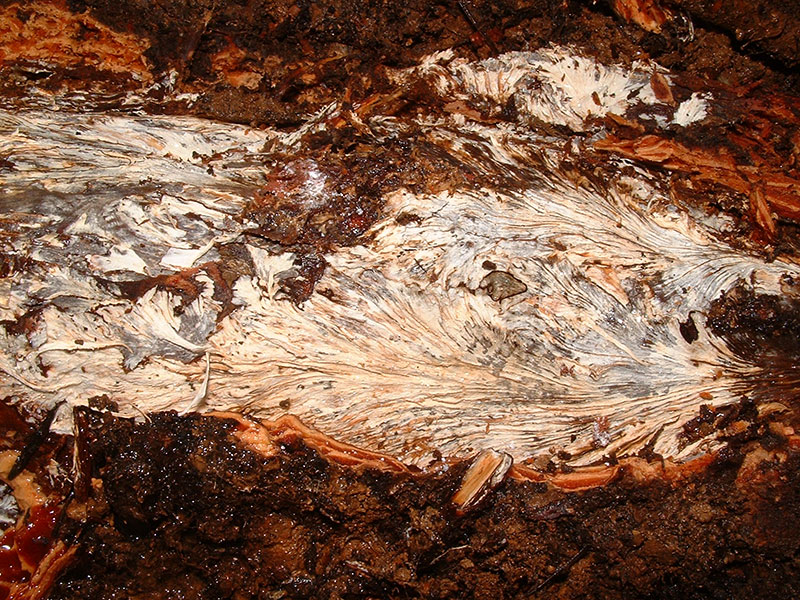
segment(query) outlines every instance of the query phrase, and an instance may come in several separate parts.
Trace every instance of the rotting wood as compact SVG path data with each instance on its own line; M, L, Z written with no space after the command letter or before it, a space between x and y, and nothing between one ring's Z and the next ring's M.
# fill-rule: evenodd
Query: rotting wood
M758 223L772 235L776 229L771 214L772 210L780 217L795 222L800 222L800 180L777 170L738 163L727 149L712 150L688 147L678 142L654 135L648 135L637 139L621 139L610 136L593 144L597 150L616 153L629 158L661 166L669 170L685 173L707 183L718 184L742 194L751 199Z
M457 491L453 496L452 501L458 508L459 513L463 513L478 505L487 495L505 479L506 475L513 464L513 459L510 455L489 450L485 450L475 457L467 470Z
M1 59L9 111L2 113L2 390L23 414L68 401L51 434L11 485L19 506L64 506L54 531L41 537L43 559L19 563L31 583L3 580L0 597L101 597L121 588L151 595L263 597L265 591L290 597L451 597L458 589L477 598L515 597L546 590L562 597L639 595L695 593L764 598L796 596L797 534L782 526L786 515L796 515L798 347L779 330L797 318L798 103L785 67L797 59L789 38L742 31L752 45L734 48L702 28L709 22L734 32L742 12L701 17L704 3L619 0L616 11L650 33L620 25L592 3L407 3L370 17L334 0L311 7L276 2L256 15L254 6L162 2L131 22L128 2L85 1L75 13L55 2L6 3L0 34L12 42ZM4 469L19 458L28 426L15 417L1 426ZM74 464L67 456L72 412L77 410ZM755 18L795 27L782 9ZM180 416L162 409L195 410L201 398L209 414ZM86 402L114 410L101 415L80 407ZM132 566L128 579L107 557ZM23 517L5 536L30 527ZM698 65L680 65L684 50Z

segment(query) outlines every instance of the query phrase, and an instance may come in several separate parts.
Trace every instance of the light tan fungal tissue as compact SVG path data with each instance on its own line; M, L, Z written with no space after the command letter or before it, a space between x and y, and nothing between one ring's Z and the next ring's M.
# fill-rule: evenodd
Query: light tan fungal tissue
M163 409L243 412L275 421L287 412L338 441L421 465L435 456L471 456L485 449L506 470L505 455L519 460L565 451L573 464L589 464L609 454L631 455L647 444L666 457L685 461L713 447L713 439L680 445L682 426L702 405L734 403L744 395L770 399L770 376L761 366L738 355L704 326L711 301L742 283L764 293L779 293L782 278L800 276L797 260L764 258L725 242L726 220L690 213L660 192L658 176L620 159L621 170L598 181L576 176L573 165L585 144L601 135L596 120L633 109L660 128L681 127L703 120L714 105L710 94L677 106L662 104L651 87L653 65L604 66L557 46L535 53L515 53L475 63L442 52L394 76L408 86L421 77L448 104L470 108L403 119L376 113L358 122L363 134L386 146L411 138L479 175L473 188L416 193L402 186L386 194L383 212L363 244L331 250L317 293L298 307L280 296L280 282L295 274L294 255L257 242L243 233L253 225L239 218L277 153L303 155L303 134L330 126L345 110L332 104L294 132L258 130L186 117L151 116L134 111L100 115L63 98L50 107L0 113L0 152L14 167L0 172L0 219L4 252L16 262L0 282L0 320L14 322L27 314L29 328L0 328L0 392L50 407L63 400L76 406L105 393L127 417ZM156 286L133 300L120 297L117 283L191 269L222 260L217 248L226 243L243 243L256 269L232 282L234 311L223 317L217 281L201 268L194 273L202 292L185 307L176 292ZM699 338L691 344L682 337L678 324L692 318ZM308 186L310 206L328 189L324 184ZM511 103L515 119L494 119ZM308 157L309 181L318 181L313 158ZM55 426L69 429L66 410ZM491 485L491 468L480 484ZM463 504L481 495L477 487Z

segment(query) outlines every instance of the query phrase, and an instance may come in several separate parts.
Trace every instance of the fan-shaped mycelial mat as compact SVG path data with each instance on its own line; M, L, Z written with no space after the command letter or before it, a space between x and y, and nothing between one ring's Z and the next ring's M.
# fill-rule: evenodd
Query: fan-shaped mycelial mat
M4 174L4 226L16 263L4 280L4 318L25 325L7 328L3 340L4 394L22 394L42 406L85 404L90 396L108 395L128 417L153 410L235 410L269 418L288 411L336 438L422 465L438 453L464 457L484 448L507 452L518 460L557 450L571 454L576 464L635 453L648 443L659 454L680 459L697 454L698 444L681 444L682 427L704 405L731 404L743 396L773 401L798 383L791 361L776 361L755 348L741 347L709 318L727 302L769 298L777 306L800 275L795 256L766 257L759 247L736 246L727 238L733 221L682 207L665 193L658 175L620 159L600 172L582 168L582 156L609 139L597 136L592 121L632 112L659 131L684 128L711 117L715 98L696 94L672 106L657 99L652 78L668 79L655 65L606 66L561 47L470 62L442 53L426 58L420 66L390 74L399 89L426 86L443 108L403 117L382 114L379 107L327 107L288 133L207 122L195 118L79 112L71 105L4 112L2 123L4 151L14 166Z
M40 86L30 64L24 90L0 111L0 223L3 257L0 297L0 385L7 412L3 514L10 526L1 565L8 597L41 597L66 567L57 595L110 594L121 572L99 549L133 543L144 565L136 577L145 596L167 581L189 597L263 596L267 588L288 597L334 597L360 586L357 597L447 597L461 593L536 594L576 571L587 579L603 541L595 532L563 533L575 514L613 520L634 510L629 497L610 506L614 490L643 486L647 514L691 509L697 523L731 543L732 528L751 527L750 546L776 529L769 510L751 507L754 521L707 525L728 509L711 500L722 493L750 503L740 485L771 460L776 487L793 473L800 323L800 267L795 225L800 217L800 181L796 177L798 101L790 94L757 97L733 85L702 85L647 58L611 60L577 46L555 44L478 56L436 47L403 65L383 65L366 91L334 95L286 123L258 127L208 118L207 98L174 70L159 80L142 53L146 45L85 15L79 20L108 54L92 56L132 80L90 92ZM646 517L629 526L623 545L676 574L690 553L669 541L664 526L648 537ZM529 554L480 519L505 519L525 535L566 535L565 551ZM229 49L214 56L234 89L257 87L269 73L225 64L243 58ZM21 19L15 35L24 41L43 19L75 26L73 13L54 5ZM668 12L647 14L682 35L687 17ZM175 540L168 551L144 534L161 527ZM182 573L156 575L164 561L196 565ZM232 581L207 581L208 567L218 561ZM292 76L313 87L321 73L306 67ZM41 548L33 552L23 532L40 527ZM60 38L46 47L53 57L72 47ZM652 576L637 593L669 589ZM469 8L458 3L465 19L483 35ZM469 580L441 575L456 564ZM709 463L725 473L707 485ZM77 67L61 56L60 77ZM353 501L373 516L354 517ZM398 523L382 524L395 506ZM45 421L33 429L20 415ZM720 557L704 573L723 570ZM188 506L209 514L202 523ZM223 549L235 541L241 555Z

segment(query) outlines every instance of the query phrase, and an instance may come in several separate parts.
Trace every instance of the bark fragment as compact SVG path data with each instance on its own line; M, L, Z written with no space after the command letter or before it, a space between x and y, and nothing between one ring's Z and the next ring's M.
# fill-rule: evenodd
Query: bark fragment
M753 204L756 221L770 234L774 234L775 227L772 210L781 218L800 223L800 180L764 165L760 170L746 164L738 163L730 151L724 148L716 150L688 147L678 142L654 135L648 135L638 139L621 139L611 136L594 144L597 150L616 153L626 157L661 166L669 170L687 174L703 182L721 185L749 198Z

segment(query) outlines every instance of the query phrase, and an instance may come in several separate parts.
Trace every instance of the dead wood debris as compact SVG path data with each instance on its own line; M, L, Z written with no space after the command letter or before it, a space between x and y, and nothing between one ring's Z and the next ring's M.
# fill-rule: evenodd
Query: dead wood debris
M774 167L762 164L758 166L740 163L727 148L709 149L694 147L657 135L648 135L634 139L622 139L611 135L593 144L596 150L613 153L635 160L657 165L671 171L687 174L694 180L707 184L717 184L744 195L749 199L756 221L771 238L776 231L773 215L800 224L800 179Z
M691 594L706 589L701 597L764 598L796 594L792 566L779 558L800 548L800 538L794 530L775 536L775 528L800 509L797 484L800 443L793 434L768 438L769 450L756 437L699 468L667 466L638 459L628 461L618 481L572 493L545 482L504 476L511 461L504 454L487 452L468 462L434 465L422 472L396 467L333 441L292 419L263 424L230 413L207 416L158 413L142 423L80 408L79 429L90 484L87 497L72 502L58 539L53 541L29 587L13 588L20 598L106 597L118 590L144 595L172 594L200 598L253 598L275 593L288 598L384 597L451 598L456 593L476 599L528 597L552 593L564 598L579 598L590 588L599 597L645 597L662 592L666 576L671 594ZM494 484L491 501L476 501ZM36 468L34 482L46 476Z
M463 513L475 507L496 487L503 481L513 463L511 455L490 450L485 450L475 457L465 475L458 490L453 496L452 501L458 508L459 513Z

